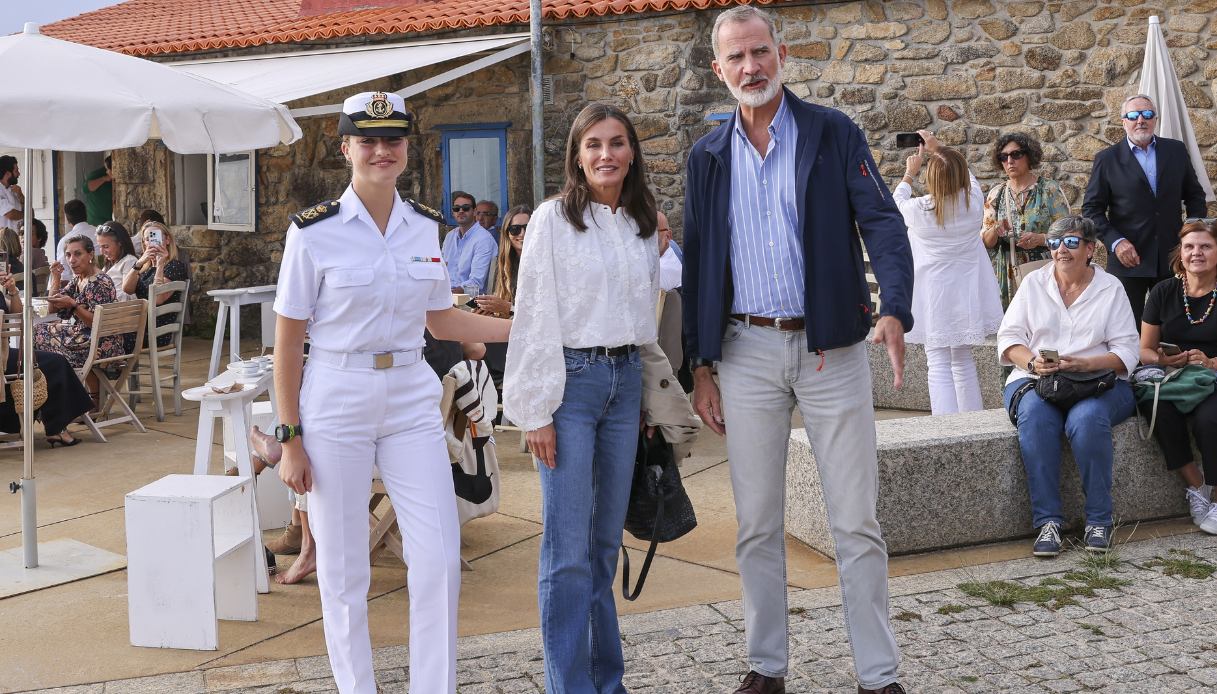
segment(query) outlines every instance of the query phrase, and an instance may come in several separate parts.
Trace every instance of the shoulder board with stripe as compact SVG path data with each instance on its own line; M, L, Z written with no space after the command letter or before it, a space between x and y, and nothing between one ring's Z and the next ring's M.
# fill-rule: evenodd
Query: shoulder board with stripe
M291 215L291 221L299 228L303 228L338 213L341 203L337 200L331 200L313 206Z
M446 223L446 219L439 211L412 199L407 198L405 201L418 213L430 219L439 223Z

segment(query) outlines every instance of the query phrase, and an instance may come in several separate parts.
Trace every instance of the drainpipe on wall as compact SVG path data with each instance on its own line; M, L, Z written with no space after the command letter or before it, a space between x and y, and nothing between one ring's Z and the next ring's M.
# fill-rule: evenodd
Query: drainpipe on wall
M530 0L531 66L531 82L532 112L531 116L532 136L532 181L533 207L538 206L545 196L544 175L543 102L542 74L543 70L542 21L542 0Z

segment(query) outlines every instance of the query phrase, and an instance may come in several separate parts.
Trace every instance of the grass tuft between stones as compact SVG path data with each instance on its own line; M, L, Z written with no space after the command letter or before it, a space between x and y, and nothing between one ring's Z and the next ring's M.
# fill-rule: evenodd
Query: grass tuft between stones
M1096 589L1117 590L1131 582L1107 574L1095 568L1086 568L1082 570L1069 572L1060 577L1042 578L1037 585L1026 585L1010 581L965 582L957 587L968 596L980 599L994 606L1010 607L1019 603L1031 603L1055 610L1068 605L1076 605L1076 597L1094 597Z
M1143 565L1147 569L1161 566L1164 574L1168 576L1180 576L1200 580L1210 578L1217 570L1217 566L1201 558L1194 552L1190 550L1170 549L1167 557L1159 556Z
M943 615L947 615L956 614L967 610L970 607L958 604L947 604L938 608L937 613Z
M906 622L916 620L920 621L922 618L920 614L906 610L904 610L892 617L893 619Z

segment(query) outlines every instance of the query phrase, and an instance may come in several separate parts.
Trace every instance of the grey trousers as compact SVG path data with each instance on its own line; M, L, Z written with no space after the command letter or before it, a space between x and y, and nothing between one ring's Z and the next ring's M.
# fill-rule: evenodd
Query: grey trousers
M787 593L784 520L786 463L792 411L798 405L814 450L835 546L845 619L859 683L867 689L878 689L897 680L899 653L889 621L887 555L875 511L878 486L876 442L870 372L866 348L863 343L818 354L807 352L805 332L784 332L731 320L724 336L722 358L718 368L727 434L726 441L738 523L736 557L743 584L745 628L750 668L769 677L785 677L788 667Z

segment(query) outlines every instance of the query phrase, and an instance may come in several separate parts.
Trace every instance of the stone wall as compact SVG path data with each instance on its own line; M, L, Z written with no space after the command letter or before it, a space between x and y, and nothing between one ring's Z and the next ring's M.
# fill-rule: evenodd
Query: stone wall
M903 173L905 152L895 148L895 133L930 127L944 143L963 149L986 189L1002 178L989 161L989 148L1001 132L1026 131L1040 139L1045 151L1041 172L1060 180L1075 207L1079 206L1095 153L1124 136L1116 114L1123 99L1138 87L1149 15L1160 15L1211 180L1217 180L1217 122L1211 84L1217 76L1217 40L1212 37L1217 0L1078 0L1071 2L1002 2L994 0L928 0L921 2L866 2L803 4L773 8L789 51L783 79L799 97L844 111L866 131L883 175L892 183ZM698 12L659 17L633 18L556 29L554 50L546 64L560 101L546 113L546 146L552 160L546 178L552 185L560 175L560 143L574 114L587 101L607 101L626 109L638 126L657 194L679 230L684 158L693 142L715 125L704 120L707 113L731 111L734 101L712 71L709 34L716 12Z
M989 162L989 147L1001 132L1021 129L1037 136L1046 150L1041 172L1060 180L1075 206L1079 205L1094 154L1123 135L1116 114L1122 99L1137 89L1148 15L1160 15L1211 179L1217 180L1217 123L1211 83L1217 76L1217 40L1212 37L1217 0L1083 0L1069 2L954 0L895 2L792 3L774 7L789 53L783 79L799 97L843 110L864 128L883 174L891 183L901 175L906 152L895 148L895 133L927 127L965 152L986 188L1002 178ZM545 107L546 195L557 191L562 178L562 152L570 123L581 108L592 100L614 103L631 115L640 136L656 194L680 238L685 159L694 142L717 125L705 116L732 111L734 101L712 71L709 35L716 10L577 20L546 27L546 73L553 81L553 103ZM195 318L204 331L215 309L203 292L212 288L265 284L275 281L289 213L341 193L349 178L336 135L336 117L330 115L299 120L304 134L299 142L258 152L258 217L256 233L220 232L195 227L178 231L195 264ZM420 127L410 146L410 166L399 185L403 194L443 209L439 124L508 122L509 200L532 201L528 55L522 55L408 99ZM158 144L116 153L116 215L125 222L143 207L170 208L173 156ZM292 102L292 108L334 104L353 92L372 89L397 90L450 68L443 64ZM341 46L368 41L362 37L293 49ZM413 35L384 37L384 43L425 38ZM275 52L266 47L233 53Z

